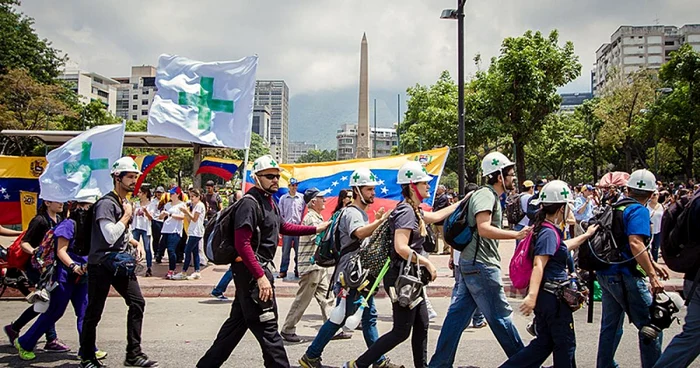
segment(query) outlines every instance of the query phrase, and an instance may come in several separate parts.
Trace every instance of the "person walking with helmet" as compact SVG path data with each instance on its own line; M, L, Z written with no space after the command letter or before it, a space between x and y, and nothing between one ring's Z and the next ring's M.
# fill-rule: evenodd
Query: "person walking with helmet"
M528 317L534 310L536 337L530 344L508 359L501 367L541 367L549 355L553 353L554 367L576 367L575 358L576 343L574 329L573 312L566 300L561 296L564 290L576 286L570 285L567 269L568 252L577 248L593 235L599 226L591 225L583 235L565 241L562 230L574 199L574 195L566 182L555 180L545 185L535 203L539 208L533 226L533 234L531 240L533 267L527 294L519 310Z
M237 206L233 224L235 245L237 256L231 266L236 292L229 318L224 323L218 333L215 341L198 363L197 367L204 368L219 367L223 365L242 338L247 330L251 330L261 346L265 367L289 367L289 361L278 328L278 313L273 287L274 279L273 275L274 269L273 261L277 248L277 241L280 234L297 236L310 235L321 232L328 226L327 222L314 226L293 225L283 222L272 195L279 190L280 169L278 163L268 154L255 160L252 172L256 185L248 191Z
M654 295L664 290L662 279L668 279L668 271L653 261L645 245L651 235L650 213L645 205L655 190L656 178L650 171L643 169L632 172L627 182L628 198L612 204L613 207L622 211L622 229L617 229L614 225L612 231L615 239L625 261L620 264L613 264L606 269L595 271L602 291L602 314L597 357L597 368L617 367L614 356L623 333L625 313L638 330L650 323L651 318L649 310ZM650 339L639 331L639 340L642 368L653 367L661 354L662 336L661 332L655 339ZM648 276L651 292L645 283Z
M418 161L408 161L398 170L397 182L401 187L403 199L391 213L388 220L393 233L394 247L390 255L391 265L383 280L384 287L388 295L396 294L396 290L403 289L398 285L402 269L409 269L411 274L421 275L421 288L414 288L410 299L405 301L400 299L392 300L392 311L393 325L392 330L381 337L364 353L356 360L344 364L349 368L360 368L369 367L382 356L413 335L411 342L414 367L425 367L427 363L427 348L429 317L423 290L428 281L434 281L437 276L437 268L423 254L423 245L428 234L426 226L443 220L455 210L459 203L453 204L435 212L423 212L418 205L430 196L430 183L433 179Z
M317 246L315 242L317 235L300 237L299 254L299 264L298 269L301 277L299 281L299 288L282 328L281 333L282 338L290 342L302 342L301 338L295 333L296 325L301 319L311 300L315 298L319 305L324 323L329 318L333 305L333 298L328 298L329 282L329 276L327 269L311 263ZM324 222L321 212L325 209L325 196L327 192L322 192L315 188L309 188L303 194L308 211L302 222L304 226L318 226Z
M115 189L98 200L93 207L93 222L91 231L90 250L88 257L88 304L80 340L82 359L81 368L91 368L104 366L95 356L96 332L107 298L111 286L121 295L128 307L127 328L127 341L125 366L140 367L157 367L158 363L148 358L141 350L141 336L145 302L134 271L135 265L141 257L133 257L130 246L138 247L139 243L132 239L129 230L129 224L132 218L133 208L131 204L126 198L129 193L133 193L138 178L141 173L137 165L131 157L127 156L116 160L110 169Z
M437 344L436 350L430 362L430 367L452 367L462 332L468 324L470 319L477 308L483 313L491 329L507 356L515 355L524 345L512 320L512 309L506 298L503 286L498 248L500 239L522 239L531 232L532 228L528 226L518 231L506 230L502 229L502 210L499 200L500 195L514 187L515 165L504 155L498 152L493 152L485 155L481 165L483 175L487 178L487 185L475 191L470 198L466 215L470 226L476 229L471 241L460 255L459 270L462 275L456 296L450 306L445 319L445 325L453 326L448 329L442 329Z
M353 201L340 215L338 222L338 228L340 244L340 258L337 265L334 279L336 295L341 291L342 285L340 281L340 273L351 275L346 269L352 266L350 260L359 250L361 242L370 236L388 216L383 207L375 212L375 220L370 223L367 211L368 206L374 202L375 192L375 187L379 185L377 176L366 168L361 168L354 171L349 178L353 194ZM346 317L354 314L359 306L353 303L354 310L348 302L345 317L340 323L335 323L329 319L323 325L312 343L307 349L305 354L300 358L299 363L302 368L322 368L321 356L326 345L330 342L345 323ZM368 348L372 346L379 337L376 325L377 313L373 296L367 300L367 306L363 312L361 321L364 339ZM376 360L372 366L384 368L399 367L391 362L386 357L382 356ZM359 292L355 289L350 289L345 300L355 300L360 298ZM336 304L344 300L338 295Z

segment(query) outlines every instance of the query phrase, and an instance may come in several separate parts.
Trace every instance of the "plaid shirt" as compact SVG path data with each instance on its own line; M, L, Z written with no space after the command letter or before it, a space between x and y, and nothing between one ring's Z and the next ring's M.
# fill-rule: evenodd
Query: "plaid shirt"
M317 235L311 235L309 236L301 236L299 243L299 254L298 258L299 262L298 269L300 276L315 270L322 269L322 268L310 262L315 252L316 248L315 240ZM309 209L301 224L307 226L312 226L316 227L323 222L323 217L318 213L312 209Z

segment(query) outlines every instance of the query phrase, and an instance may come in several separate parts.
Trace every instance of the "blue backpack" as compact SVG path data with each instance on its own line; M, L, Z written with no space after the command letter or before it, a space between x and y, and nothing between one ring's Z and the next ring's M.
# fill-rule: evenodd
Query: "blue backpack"
M445 220L443 227L444 239L452 248L459 251L463 251L470 242L477 230L475 226L473 227L469 225L468 218L467 216L471 197L476 191L483 189L483 187L478 187L478 188L467 193L468 198L462 201L455 211ZM497 196L491 213L495 212L496 205L501 205Z

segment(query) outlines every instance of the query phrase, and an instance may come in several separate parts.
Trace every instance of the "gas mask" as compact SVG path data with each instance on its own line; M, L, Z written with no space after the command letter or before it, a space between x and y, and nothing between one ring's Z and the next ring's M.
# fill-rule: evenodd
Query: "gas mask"
M662 330L669 327L674 320L678 321L678 318L673 316L675 313L679 312L683 305L683 299L677 293L669 292L671 293L661 292L656 295L650 307L649 308L651 319L650 323L640 329L641 334L648 340L652 340L656 339Z
M394 286L389 289L392 302L396 302L402 307L412 309L416 307L423 300L422 293L423 283L421 280L421 273L420 266L418 263L418 255L413 250L406 262L406 266L402 269L400 274L396 281ZM411 274L412 263L411 261L415 253L416 260L415 275Z

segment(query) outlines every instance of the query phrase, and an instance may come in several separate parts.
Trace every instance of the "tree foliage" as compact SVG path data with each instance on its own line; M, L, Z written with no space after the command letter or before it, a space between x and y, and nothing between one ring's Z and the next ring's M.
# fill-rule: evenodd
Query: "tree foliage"
M296 161L296 163L305 163L326 162L337 161L337 155L336 150L322 150L312 149L305 154L299 157Z

